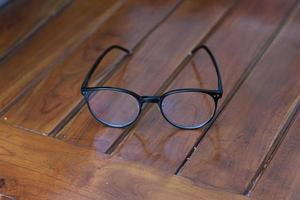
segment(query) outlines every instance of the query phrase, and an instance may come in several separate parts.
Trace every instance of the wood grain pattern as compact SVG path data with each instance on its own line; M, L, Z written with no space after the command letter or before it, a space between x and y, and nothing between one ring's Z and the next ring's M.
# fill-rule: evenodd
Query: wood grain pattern
M0 193L14 199L8 199L4 198L4 200L11 200L15 199L22 200L31 200L52 199L63 200L67 199L82 200L88 199L127 200L180 200L184 199L195 200L245 200L249 199L243 196L216 190L210 190L194 186L188 181L177 177L173 177L141 168L133 165L120 164L112 163L104 167L101 172L101 177L98 177L97 187L91 189L87 187L83 189L72 185L61 180L33 171L1 162L0 169L1 169L0 176L4 178L6 183L4 187L0 189Z
M32 0L27 1L23 0L18 0L20 1L15 1L8 5L4 8L0 10L0 30L1 34L0 41L0 60L23 41L30 36L44 24L52 17L62 10L67 4L71 2L70 0L60 0L52 2L48 1Z
M0 63L0 75L1 73L0 86L1 93L0 100L0 114L10 107L14 100L23 95L25 91L40 80L44 72L57 62L63 60L69 53L98 27L114 10L120 6L121 2L111 1L107 2L95 0L87 1L75 0L62 14L51 20L31 38L26 41L26 43L16 50Z
M20 100L4 115L10 123L46 134L50 133L83 99L80 93L80 86L86 74L101 52L111 45L118 44L130 49L136 47L143 38L178 4L179 0L158 1L150 6L148 0L144 1L131 1L127 3L112 17L106 22L90 37L85 41L70 55L66 61L53 67L51 71L43 79L38 85L37 83L30 93ZM105 59L105 63L101 64L94 77L94 83L101 81L113 70L124 55L120 52L116 51L107 59ZM130 24L126 23L130 20Z
M243 193L263 161L273 143L281 132L281 130L288 121L290 116L297 105L300 97L300 82L299 75L300 71L299 64L300 60L299 49L300 39L298 36L300 33L299 23L300 11L298 6L297 15L293 15L270 47L270 48L241 86L227 106L209 130L207 135L201 142L197 150L180 174L197 182L207 184L237 192Z
M246 197L216 190L206 189L194 186L189 180L183 178L170 175L145 167L116 158L112 159L93 151L88 150L73 146L58 140L33 134L10 126L0 122L0 178L2 182L0 189L0 193L22 200L28 199L32 200L39 199L104 199L117 200L122 199L126 200L149 199L170 199L225 200L238 200L247 199Z
M230 14L224 20L213 35L205 42L212 50L220 64L224 87L224 94L219 103L219 108L223 107L225 102L239 83L241 78L245 72L251 67L251 62L257 57L260 48L265 45L272 36L284 18L287 12L291 8L293 1L286 1L283 6L282 1L258 1L241 1ZM150 165L169 172L174 173L183 161L198 139L206 129L191 131L179 130L166 122L157 108L153 106L131 132L127 140L126 139L113 154L127 159ZM198 53L173 82L167 90L192 87L200 88L213 89L217 88L217 78L212 65L207 58L202 53ZM251 26L245 24L251 19ZM237 38L236 35L243 35L243 38ZM259 27L265 27L263 30ZM256 12L259 8L260 12ZM223 36L226 35L226 40Z
M251 194L251 196L258 200L272 199L293 200L299 199L300 189L300 176L299 169L300 161L299 157L300 151L300 139L299 135L300 129L300 116L298 112L298 116L293 123L288 132L284 140L280 146L278 151L273 158L270 163L267 167L261 178L258 182L254 190Z
M112 0L59 0L55 1L21 0L8 2L0 0L0 123L0 199L25 199L29 200L52 199L109 199L114 200L163 199L237 200L254 199L299 199L300 194L298 166L300 119L300 50L300 4L298 0L220 0ZM176 88L197 87L212 89L216 87L216 76L209 58L204 52L199 52L190 60L184 58L198 43L205 43L215 55L220 65L225 90L218 109L218 114L212 125L199 130L185 131L176 129L163 119L156 105L145 106L139 121L134 126L123 129L114 129L102 126L92 118L80 94L80 83L97 56L107 47L113 44L119 44L133 50L133 56L127 57L117 51L110 54L97 71L90 85L99 85L123 87L143 95L157 95Z
M223 15L232 5L233 1L205 1L189 0L180 5L174 13L155 31L149 37L128 62L124 64L117 73L113 75L105 85L112 86L123 87L136 92L141 95L154 95L159 89L166 79L175 71L177 67L196 44L200 42L206 34L218 21ZM106 151L122 133L123 129L115 129L106 127L96 122L90 115L86 107L70 122L62 132L59 137L64 137L68 140L79 145L92 147L102 152Z
M5 183L0 189L0 196L0 200L16 200L14 199L23 200L28 199L32 200L51 199L58 199L62 200L69 199L80 200L97 199L98 194L91 193L80 189L70 185L59 179L28 169L5 163L0 161L0 176ZM1 197L2 195L7 197Z

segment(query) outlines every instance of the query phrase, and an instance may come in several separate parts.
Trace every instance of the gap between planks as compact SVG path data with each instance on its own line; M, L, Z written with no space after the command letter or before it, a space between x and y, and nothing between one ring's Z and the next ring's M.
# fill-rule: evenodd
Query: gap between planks
M198 139L187 155L183 162L179 165L175 172L175 175L179 175L183 169L188 160L189 161L204 137L205 137L209 129L214 123L217 118L222 112L227 105L234 96L251 72L252 72L256 65L267 51L275 39L278 35L283 29L286 23L291 17L292 13L294 13L295 9L298 4L297 0L295 3L288 12L288 13L274 32L269 38L265 44L261 49L255 58L249 64L235 85L232 89L228 94L228 96L224 99L224 103L220 106L219 110L211 122L204 130L204 132ZM247 193L247 190L244 192Z
M146 105L141 114L139 118L133 126L126 128L123 132L114 142L107 150L105 153L108 154L112 154L118 147L122 142L126 141L126 138L130 136L130 132L134 127L135 124L137 124L142 118L149 110L151 107L151 105ZM176 78L184 68L194 56L194 55L191 56L187 55L179 64L174 71L166 80L154 95L160 95L160 93L164 91ZM212 27L212 28L208 30L204 36L195 46L205 43L206 40L216 31L219 26L224 20L227 15L231 13L232 10L236 7L237 3L240 0L235 0L237 1L234 1L232 6L228 9Z
M3 60L12 53L18 48L22 45L33 36L35 32L44 27L49 21L63 12L73 1L74 0L67 0L62 6L55 11L55 10L51 12L51 14L45 18L41 19L29 32L25 33L25 35L18 40L17 39L13 45L12 43L12 46L7 48L4 53L0 55L0 62L1 64ZM7 1L0 7L5 6L12 6L13 1Z
M83 34L83 36L79 38L79 40L69 47L68 46L68 51L63 53L56 58L47 66L39 73L38 73L36 77L27 84L22 91L3 107L0 111L0 117L5 115L5 113L11 109L19 100L30 92L34 87L36 85L47 76L48 72L55 66L61 63L77 49L82 43L84 41L97 30L100 26L102 24L109 19L112 15L114 13L123 5L122 1L119 1L105 11L101 16L96 18L96 19L101 18L100 20L94 20L93 27L90 23L87 27L91 27L88 34ZM37 131L26 128L21 126L17 126L18 128L22 128L25 130L30 130L31 132L38 133L44 135L49 135L46 133ZM1 64L3 60L0 63Z
M85 102L83 98L82 98L80 102L76 105L68 115L49 133L48 136L55 137L56 137L59 132L64 128L66 124L71 121L76 114L80 111L85 104ZM147 38L162 24L166 21L171 14L186 0L181 0L180 2L175 5L173 9L168 13L146 34L142 38L131 50L131 54L134 54L138 49L142 47ZM127 62L129 57L128 56L124 56L118 63L116 63L104 78L96 84L101 86L102 85L109 80L116 71L120 69L119 65L120 66L122 66L122 64Z
M2 192L17 199L22 196L25 199L45 199L41 197L52 197L49 199L74 199L67 194L78 194L87 199L150 199L232 199L249 199L241 195L225 192L227 191L209 189L196 186L190 181L182 177L173 176L155 169L117 158L108 157L95 151L84 149L61 141L32 134L11 127L0 122L0 126L3 134L0 135L2 144L8 144L7 148L2 150L0 156L2 156L0 168L5 172L0 173L0 181L3 180L5 184L0 190L0 198ZM11 152L14 156L6 156L7 151ZM31 155L27 157L26 162L21 162L26 155ZM36 195L36 190L45 192ZM57 184L48 185L54 182ZM72 166L69 170L68 166Z
M260 179L265 171L267 169L279 148L286 137L290 128L293 124L299 114L300 108L300 94L295 102L295 105L291 107L290 111L287 116L285 122L280 130L278 134L270 148L270 149L264 158L257 171L249 183L244 192L243 195L249 196L250 194L254 189L257 183Z

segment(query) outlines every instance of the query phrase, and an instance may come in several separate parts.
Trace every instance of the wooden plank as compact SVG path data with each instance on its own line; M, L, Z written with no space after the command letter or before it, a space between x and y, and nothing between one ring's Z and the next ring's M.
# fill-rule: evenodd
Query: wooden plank
M59 15L52 20L49 21L46 26L39 30L34 36L29 38L24 45L16 50L0 63L0 87L1 91L0 102L0 114L4 112L10 106L14 99L24 95L24 91L28 90L32 86L43 76L42 72L46 73L46 69L51 68L55 63L62 60L79 44L97 28L105 20L106 20L113 11L121 5L122 1L104 1L93 0L89 1L76 0Z
M90 37L77 48L65 61L60 64L55 66L41 82L34 87L30 93L18 101L4 116L8 119L7 121L16 125L24 127L44 134L48 134L83 100L80 90L81 84L87 72L101 52L113 44L119 44L130 49L136 47L147 34L166 16L178 4L179 0L159 1L150 6L148 0L142 1L130 1L124 6L112 17L106 22ZM113 70L124 55L116 50L114 55L105 60L105 64L101 65L98 70L98 78L96 73L94 82L102 81ZM126 22L130 21L130 25Z
M299 113L292 125L288 131L286 136L279 148L278 152L274 156L265 170L260 180L258 180L253 192L250 193L251 196L255 197L255 199L277 199L296 200L300 198L300 173L299 169L300 161L299 157L300 151L300 139L299 135L300 129L300 117Z
M169 199L226 200L244 200L248 198L242 196L217 190L207 189L194 186L190 181L184 178L166 174L151 168L142 166L117 158L106 158L99 153L70 145L61 141L47 137L40 136L17 128L12 127L4 123L0 123L0 178L2 183L0 187L0 193L9 196L22 200L28 199L32 200L39 199L108 199L113 200L128 199L132 200L139 199Z
M1 169L0 176L5 178L7 185L0 189L0 193L9 197L20 200L26 200L55 199L60 200L71 199L77 200L94 199L121 200L125 199L132 200L137 200L141 199L148 200L155 200L159 199L170 200L180 200L184 199L195 200L245 200L249 199L241 195L215 190L210 190L194 186L186 180L179 179L178 177L173 177L163 174L150 172L140 167L123 165L124 164L110 164L105 166L97 180L98 182L97 187L90 191L70 185L61 180L23 168L1 163L0 168ZM112 166L112 169L107 168Z
M244 76L251 67L251 63L260 53L260 48L267 44L269 40L273 35L284 18L287 12L292 6L294 1L286 1L284 5L281 1L261 1L257 0L255 1L241 1L232 12L223 22L212 36L205 42L212 50L220 64L224 87L224 93L223 97L219 103L219 110L225 105L228 98ZM168 123L161 115L156 106L153 106L132 131L128 139L121 144L114 154L124 158L153 166L160 169L174 173L183 161L193 147L197 140L203 133L206 129L190 131L179 130ZM194 58L193 62L189 63L169 87L166 91L174 89L194 87L196 88L217 89L217 78L213 66L206 55L200 52ZM250 26L244 26L249 19L253 19ZM243 34L242 38L235 36ZM256 12L259 8L260 12ZM273 14L276 13L276 18Z
M196 182L207 184L223 188L240 193L244 192L257 172L277 137L280 137L283 128L288 121L299 101L300 81L299 77L300 71L299 65L300 59L299 50L300 38L298 37L300 33L299 23L300 15L300 6L296 11L297 15L293 15L289 20L287 24L272 44L269 49L239 89L226 107L209 130L206 137L202 141L188 163L184 168L181 174L186 177L190 178Z
M105 156L95 152L91 152L84 149L73 146L52 138L50 137L40 136L37 134L33 134L21 129L15 128L1 122L0 127L1 127L0 138L1 138L0 145L0 161L13 165L18 166L47 175L47 176L54 177L60 180L64 180L70 182L77 186L83 185L83 176L87 174L103 164L103 160L105 160ZM76 170L80 170L80 177L78 173Z
M69 3L72 1L68 0L60 0L53 2L48 1L32 0L28 1L22 0L18 0L20 1L15 1L5 7L4 9L0 10L0 30L1 34L0 43L0 60L6 55L14 48L31 35L43 25L52 17L54 16L60 11Z
M3 180L3 185L0 189L0 199L3 200L16 200L14 199L22 200L26 199L30 200L53 199L71 199L78 200L97 199L97 196L94 194L89 192L83 191L79 188L73 187L58 179L53 177L48 176L44 174L24 168L1 162L0 160L0 176Z
M115 74L109 80L105 85L110 86L114 86L126 88L134 91L142 95L154 95L159 89L166 79L171 76L178 66L193 47L203 39L203 38L233 4L233 1L202 1L193 0L186 1L156 30L150 36L127 63ZM86 107L64 128L59 137L80 145L86 146L90 146L102 152L106 151L122 133L124 129L115 129L104 126L96 122L91 116Z

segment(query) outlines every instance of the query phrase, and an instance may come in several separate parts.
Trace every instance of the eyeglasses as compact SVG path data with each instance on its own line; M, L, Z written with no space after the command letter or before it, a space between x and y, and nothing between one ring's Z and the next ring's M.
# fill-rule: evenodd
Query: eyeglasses
M193 88L177 89L169 91L160 96L141 96L133 92L126 89L114 87L88 87L89 80L99 64L108 53L115 49L122 51L131 56L131 52L127 49L118 45L113 45L106 49L98 58L86 76L81 87L81 92L93 117L99 122L110 127L119 128L124 128L130 126L138 119L144 104L149 103L157 103L163 116L169 123L178 128L185 129L195 129L200 128L209 123L213 118L216 112L218 100L222 97L223 91L221 77L217 63L213 55L207 46L203 45L200 45L193 49L188 56L193 56L198 50L203 49L208 54L209 58L212 62L218 79L218 89L214 90L210 90L197 88Z

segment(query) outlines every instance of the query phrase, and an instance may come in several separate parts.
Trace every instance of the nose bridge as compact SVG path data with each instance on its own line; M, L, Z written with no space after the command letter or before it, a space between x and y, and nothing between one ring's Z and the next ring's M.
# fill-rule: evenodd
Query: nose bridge
M160 101L160 97L158 96L142 96L142 102L145 103L158 103Z

